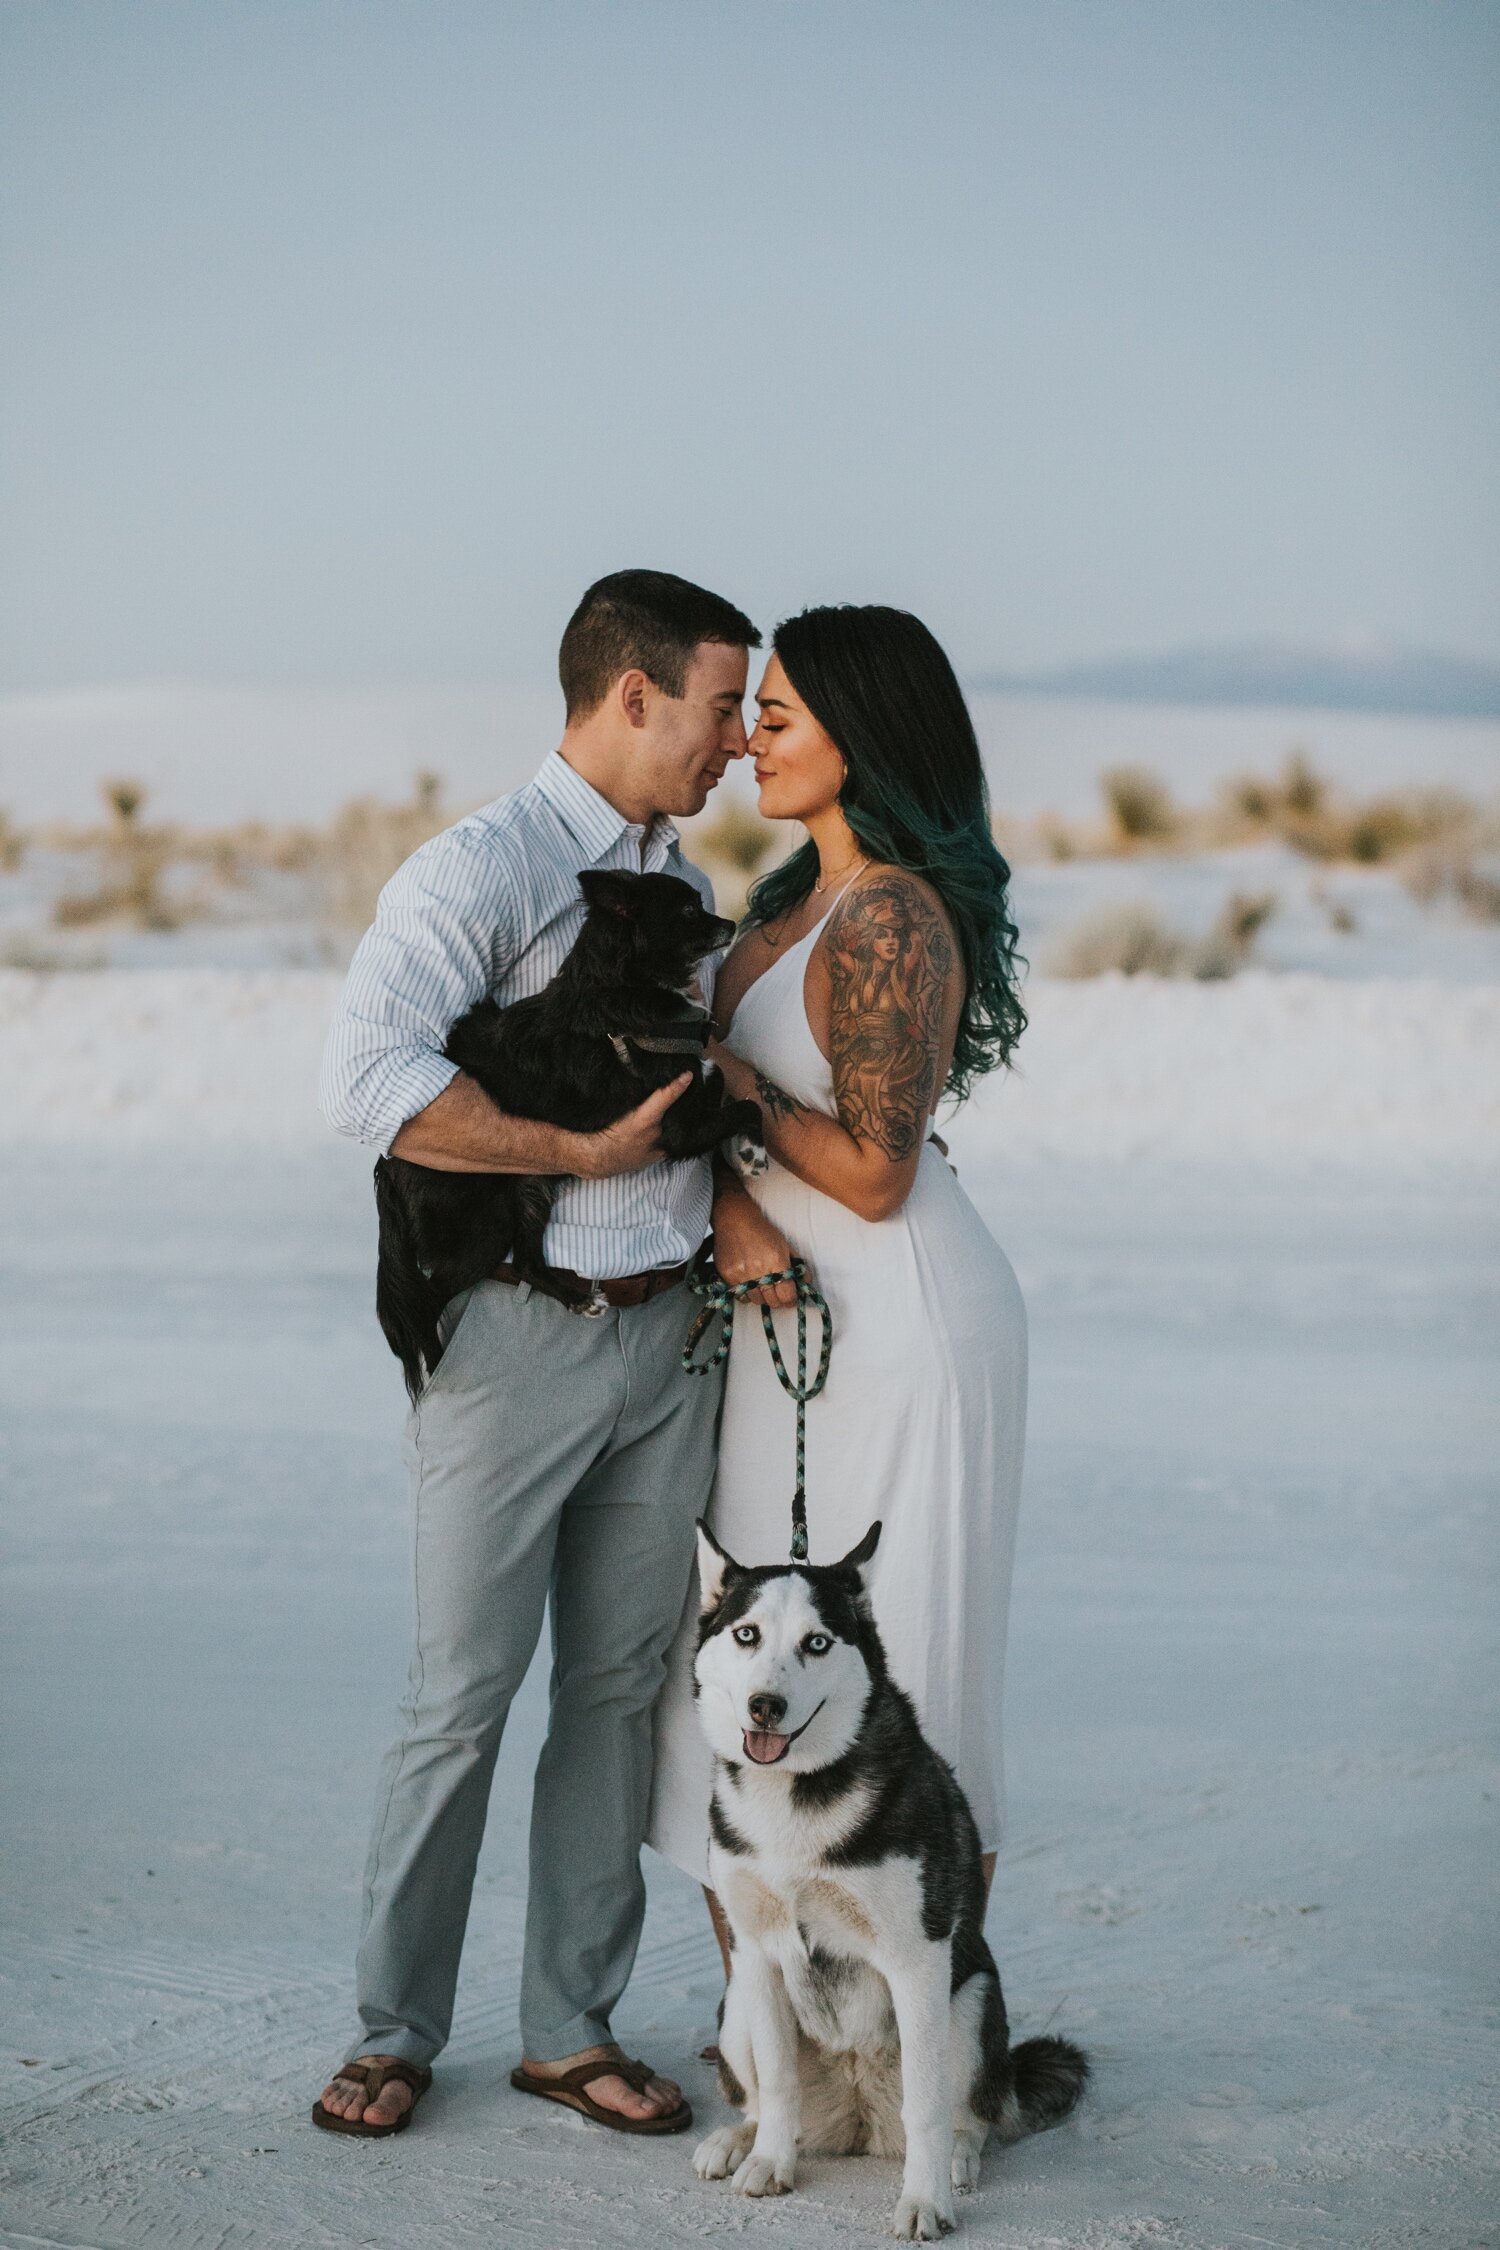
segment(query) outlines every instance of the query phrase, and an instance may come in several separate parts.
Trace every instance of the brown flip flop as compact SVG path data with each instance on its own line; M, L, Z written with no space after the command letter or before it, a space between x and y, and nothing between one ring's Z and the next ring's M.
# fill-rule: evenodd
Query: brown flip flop
M653 2073L645 2063L626 2058L608 2056L585 2062L555 2077L541 2077L519 2066L511 2072L511 2084L516 2090L567 2106L608 2129L629 2134L650 2135L670 2134L684 2131L692 2124L692 2109L684 2099L674 2111L647 2119L634 2119L594 2102L585 2090L588 2085L606 2076L619 2076L638 2092L646 2092Z
M311 2110L313 2124L325 2130L358 2137L383 2138L407 2128L417 2105L432 2083L432 2071L397 2057L379 2056L363 2058L342 2065L334 2075L363 2083L367 2091L367 2106L373 2104L389 2081L403 2083L412 2090L413 2101L393 2122L371 2124L358 2117L339 2116L325 2109L320 2097Z

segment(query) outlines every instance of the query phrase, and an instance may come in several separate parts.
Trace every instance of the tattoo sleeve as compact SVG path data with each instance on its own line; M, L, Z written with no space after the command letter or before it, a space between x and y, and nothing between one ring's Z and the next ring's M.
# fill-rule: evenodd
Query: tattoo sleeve
M955 954L941 918L919 883L898 872L854 886L829 932L828 951L832 990L830 1041L834 1088L840 1120L854 1138L872 1141L897 1161L921 1147L935 1093L946 988Z
M794 1098L757 1068L755 1072L756 1092L765 1109L774 1117L784 1117L805 1114L806 1105Z

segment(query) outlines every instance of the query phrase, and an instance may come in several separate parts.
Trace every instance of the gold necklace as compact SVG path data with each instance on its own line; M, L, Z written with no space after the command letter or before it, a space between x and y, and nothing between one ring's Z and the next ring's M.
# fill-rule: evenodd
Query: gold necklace
M843 867L826 876L823 881L815 881L813 887L815 894L822 896L830 883L842 875L870 864L864 855L857 855L855 859L848 863Z
M858 855L855 859L820 882L815 881L812 887L815 894L821 896L833 880L838 876L870 864L866 856ZM761 933L767 946L773 949L778 948L785 931L785 926L794 908L789 908L783 917L781 931L772 936L770 924L761 925Z

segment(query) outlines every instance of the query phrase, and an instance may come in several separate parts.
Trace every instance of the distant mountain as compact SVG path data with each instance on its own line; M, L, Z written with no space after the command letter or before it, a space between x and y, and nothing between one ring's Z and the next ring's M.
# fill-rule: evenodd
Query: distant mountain
M1439 651L1388 648L1350 649L1276 643L1193 648L1155 656L1107 658L1038 672L990 674L974 683L987 690L1125 701L1219 705L1270 705L1459 717L1500 717L1500 664Z

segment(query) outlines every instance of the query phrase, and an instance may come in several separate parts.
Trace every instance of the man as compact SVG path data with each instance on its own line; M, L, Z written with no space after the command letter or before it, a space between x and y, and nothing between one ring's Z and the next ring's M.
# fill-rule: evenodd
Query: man
M357 1981L361 2032L313 2115L336 2131L400 2129L449 2033L460 1954L500 1734L551 1602L555 1653L549 1729L535 1776L521 2006L524 2070L533 2083L565 2076L572 2105L624 2130L680 2130L691 2118L678 2086L627 2062L610 2038L610 2015L632 1968L645 1906L639 1856L649 1797L652 1715L712 1474L720 1382L680 1372L688 1309L680 1283L709 1226L712 1185L708 1160L662 1161L658 1125L687 1079L681 1077L606 1132L585 1136L505 1115L441 1053L451 1022L486 992L505 1003L541 989L569 952L584 915L576 877L590 866L671 872L694 882L711 905L709 880L683 858L670 816L696 813L747 741L741 711L755 626L729 602L669 574L629 570L598 581L581 600L560 645L567 729L533 781L424 845L388 884L352 965L324 1058L321 1105L337 1128L426 1167L563 1174L546 1236L547 1263L601 1282L609 1308L589 1318L501 1276L447 1308L444 1357L408 1422L417 1599L416 1641L401 1729L383 1768L367 1865Z

